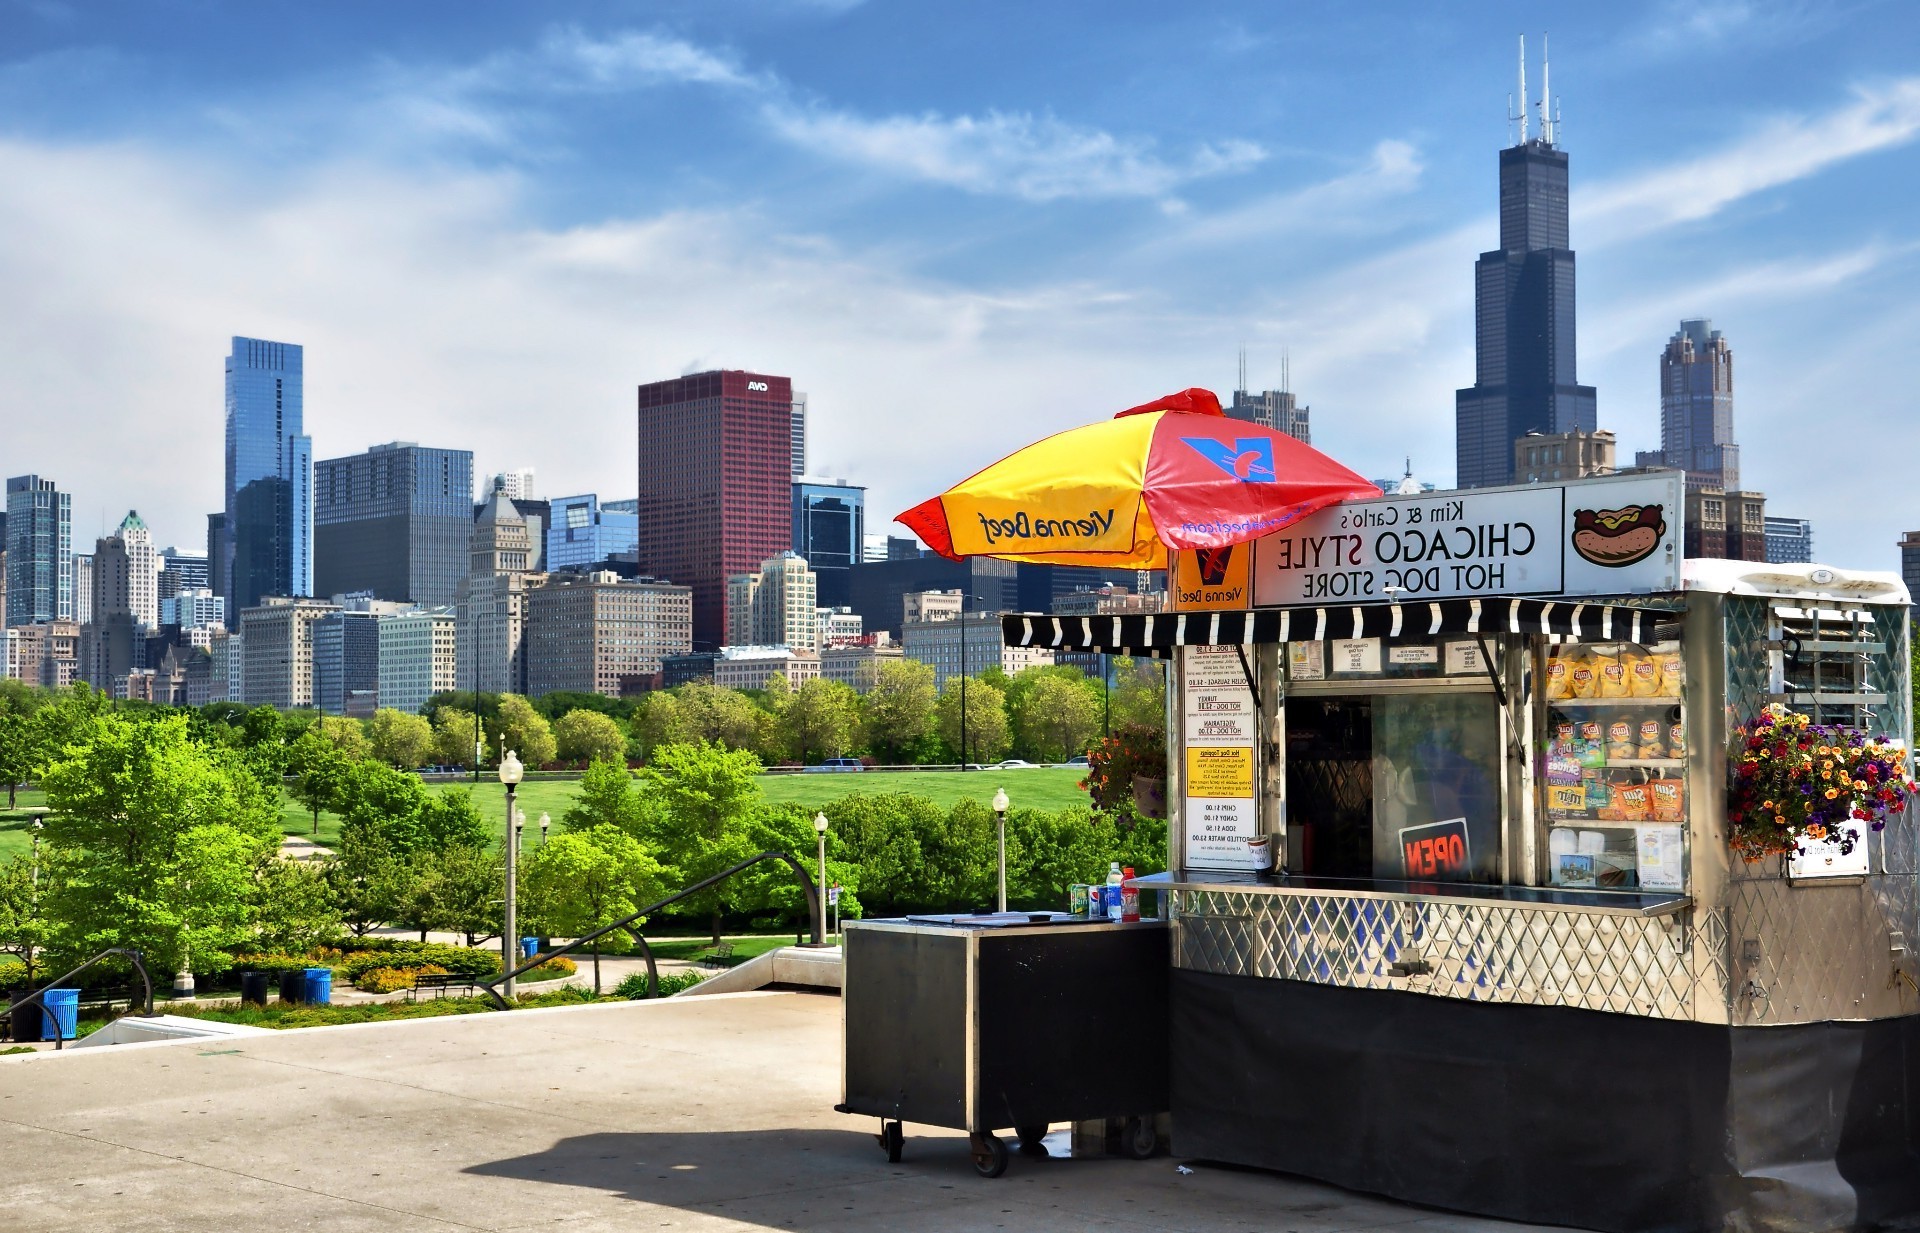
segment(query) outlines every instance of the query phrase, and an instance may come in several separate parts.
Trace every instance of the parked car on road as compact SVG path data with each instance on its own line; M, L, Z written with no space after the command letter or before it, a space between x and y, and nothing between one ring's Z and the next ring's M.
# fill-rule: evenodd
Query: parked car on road
M1069 767L1084 768L1089 767L1090 763L1087 754L1081 754L1068 759L1060 765Z
M1004 770L1021 769L1038 769L1038 764L1019 759L1007 759L995 764L992 769Z
M859 758L847 757L825 759L822 763L805 768L808 773L846 772L858 772L866 770L864 764Z

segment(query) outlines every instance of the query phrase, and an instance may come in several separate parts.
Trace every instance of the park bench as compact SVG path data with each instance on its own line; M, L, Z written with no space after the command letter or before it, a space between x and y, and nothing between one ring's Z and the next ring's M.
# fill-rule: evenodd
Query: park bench
M721 942L698 960L699 966L712 970L717 970L730 967L734 949L732 942Z
M419 993L424 990L436 991L436 996L443 996L449 988L465 988L470 995L477 990L478 983L474 976L457 973L430 973L416 972L410 991L410 1000L417 1000Z

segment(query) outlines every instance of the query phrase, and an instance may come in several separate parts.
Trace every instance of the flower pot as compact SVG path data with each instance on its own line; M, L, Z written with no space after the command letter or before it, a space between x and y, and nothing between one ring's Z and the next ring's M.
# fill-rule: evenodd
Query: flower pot
M1136 810L1143 816L1159 819L1166 818L1166 783L1164 778L1135 775L1131 782L1131 792Z

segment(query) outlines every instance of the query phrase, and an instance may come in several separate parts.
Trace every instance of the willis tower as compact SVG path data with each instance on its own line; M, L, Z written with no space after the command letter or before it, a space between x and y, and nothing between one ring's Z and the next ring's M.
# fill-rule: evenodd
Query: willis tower
M1500 248L1481 254L1476 264L1476 384L1456 391L1456 484L1462 488L1507 484L1514 480L1514 443L1529 433L1593 432L1597 425L1595 388L1577 384L1575 365L1575 255L1568 245L1568 155L1554 144L1556 121L1543 62L1538 137L1530 137L1523 37L1521 38L1518 143L1499 153Z

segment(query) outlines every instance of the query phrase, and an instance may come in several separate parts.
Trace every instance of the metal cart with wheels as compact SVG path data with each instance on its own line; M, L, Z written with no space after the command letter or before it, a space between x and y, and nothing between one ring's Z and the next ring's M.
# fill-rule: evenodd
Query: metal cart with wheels
M1158 1147L1154 1115L1167 1107L1169 937L1165 922L1107 923L1049 913L943 917L850 922L844 950L845 1078L841 1112L880 1117L879 1143L890 1163L902 1159L905 1122L968 1131L974 1168L982 1177L999 1177L1012 1153L996 1132L1011 1130L1022 1156L1046 1157L1043 1141L1052 1122L1127 1119L1121 1145L1132 1155L1150 1155Z

